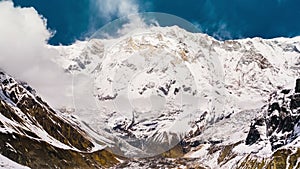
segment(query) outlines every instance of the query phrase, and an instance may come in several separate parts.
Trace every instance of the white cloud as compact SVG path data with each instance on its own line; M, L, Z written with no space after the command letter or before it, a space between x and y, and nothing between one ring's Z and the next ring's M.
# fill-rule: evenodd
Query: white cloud
M117 31L118 35L121 36L129 33L135 31L135 30L140 28L144 28L147 26L139 13L140 9L140 7L139 3L135 0L93 0L91 1L96 10L96 15L100 16L102 18L107 21L111 21L115 17L121 18L125 17L129 20L128 21L127 23L123 23L119 25L116 23L113 23L120 28ZM111 30L105 30L109 32L103 32L101 33L101 37L107 38L111 38L109 31Z
M223 40L227 38L231 39L232 37L230 32L228 31L227 24L222 22L218 22L220 23L217 23L217 27L218 27L217 31L213 33L213 37L215 37L221 40Z
M121 17L130 15L131 14L135 14L139 12L139 7L138 3L134 0L94 0L94 2L100 15L106 19L109 20L111 20L113 16Z
M69 100L67 97L68 93L69 80L61 68L51 60L58 56L58 53L54 50L47 48L47 40L52 36L46 26L46 20L38 14L34 8L28 8L14 7L13 2L9 1L0 1L0 68L19 79L27 82L36 89L39 94L53 105L58 106L66 105Z
M129 22L126 24L122 25L122 27L117 31L120 36L123 35L127 34L131 32L134 32L136 29L141 28L146 28L147 26L142 18L137 14L135 15L130 15L128 16Z

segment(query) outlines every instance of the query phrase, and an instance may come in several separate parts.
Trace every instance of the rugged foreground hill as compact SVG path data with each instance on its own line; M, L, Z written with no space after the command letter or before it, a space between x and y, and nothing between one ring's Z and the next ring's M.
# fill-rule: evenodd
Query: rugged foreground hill
M60 112L53 109L38 96L35 94L35 90L25 83L17 80L2 71L0 73L0 84L1 88L0 95L0 153L10 159L18 163L29 167L36 168L94 168L109 167L118 162L115 156L105 150L101 146L96 144L85 132L81 130L78 122L69 115L64 115ZM6 168L5 164L0 164L0 167Z
M33 89L25 83L17 80L2 71L1 75L0 134L0 153L15 162L33 168L99 168L103 167L124 168L281 168L299 168L300 162L300 121L300 101L299 80L295 83L300 76L300 38L280 38L265 40L260 38L220 41L203 34L191 33L177 27L151 27L146 29L141 29L115 39L93 39L68 46L48 46L62 55L55 61L65 69L67 74L73 74L74 101L76 108L74 112L68 113L54 109L39 97Z

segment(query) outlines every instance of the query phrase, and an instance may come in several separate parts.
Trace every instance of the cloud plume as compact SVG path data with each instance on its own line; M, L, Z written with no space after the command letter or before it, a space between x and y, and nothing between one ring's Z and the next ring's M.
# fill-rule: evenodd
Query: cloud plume
M138 0L92 0L91 2L93 11L92 13L96 15L96 18L93 14L91 21L91 31L87 34L94 34L98 30L104 30L103 35L99 36L101 37L106 38L113 38L109 35L112 33L112 34L117 33L119 37L120 36L131 32L138 28L144 28L146 25L142 17L139 12L141 11L140 6ZM105 26L115 19L119 19L117 18L122 18L119 23L120 25L115 24L114 28L118 27L118 29L116 30L104 29L94 26L98 24L99 21L101 23ZM123 23L122 19L126 20L126 23Z
M138 3L134 0L93 0L96 7L100 15L105 19L110 20L114 17L120 17L127 16L131 14L135 14L139 12L139 7Z
M68 94L66 94L69 84L69 80L61 68L52 61L56 57L58 57L58 53L54 50L47 48L47 42L52 35L50 31L47 28L46 23L46 19L39 15L34 8L27 8L15 7L12 1L1 1L0 6L0 68L4 70L8 73L19 79L27 82L32 86L37 89L38 93L45 99L55 106L63 106L60 104L66 104Z

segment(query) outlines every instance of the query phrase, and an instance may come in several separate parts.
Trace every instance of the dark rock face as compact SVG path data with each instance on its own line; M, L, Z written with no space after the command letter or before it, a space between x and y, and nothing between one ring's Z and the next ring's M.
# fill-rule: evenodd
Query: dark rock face
M260 139L260 135L258 130L256 129L255 125L251 125L249 133L246 139L246 145L251 145L258 141Z
M296 108L300 107L300 93L296 94L291 97L291 102L290 105L291 103L290 107L293 109L298 109Z
M300 79L297 79L296 82L295 93L300 93Z
M253 124L251 124L250 129L245 142L247 146L248 145L251 145L255 143L260 140L260 134L258 130L258 127L265 127L265 120L263 118L259 118L258 120L257 118Z
M298 79L295 91L286 89L270 94L269 104L263 107L258 118L254 120L250 128L248 135L246 139L246 144L249 145L253 144L257 142L263 138L268 140L271 144L273 150L275 150L291 142L296 139L299 134L296 128L300 122L300 94L296 92L300 87L300 80Z

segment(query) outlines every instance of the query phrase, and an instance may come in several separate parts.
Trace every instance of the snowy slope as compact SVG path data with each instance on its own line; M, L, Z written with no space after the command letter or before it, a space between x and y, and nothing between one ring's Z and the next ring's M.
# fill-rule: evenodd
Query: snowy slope
M254 110L260 109L267 102L269 93L284 88L293 86L296 77L300 76L300 38L279 38L267 40L258 38L223 41L219 41L204 34L196 33L190 33L175 26L173 27L153 27L146 29L139 29L116 39L93 39L89 41L77 42L70 46L50 47L58 50L63 57L57 60L65 69L74 74L74 101L76 109L75 113L90 127L100 135L99 139L114 148L117 144L122 143L127 156L136 155L146 151L145 156L161 152L148 152L154 145L169 143L166 147L160 147L163 151L177 144L183 137L188 136L190 131L202 131L206 134L202 141L221 141L233 142L237 139L227 135L243 130L244 134L240 132L236 133L237 138L244 136L249 123L255 116ZM225 119L224 124L228 124L228 132L218 136L215 131L224 126L215 123ZM119 140L114 143L108 142L104 140Z
M0 155L0 168L3 169L29 169L29 167L23 166L9 159L4 156Z
M70 109L71 113L61 113L62 110L54 110L36 94L35 90L25 83L15 79L4 72L0 70L0 146L0 154L23 164L32 158L51 162L52 167L73 166L71 167L111 166L121 161L123 166L130 168L150 168L156 161L161 165L184 168L198 166L206 168L235 168L256 166L281 165L295 167L300 166L299 115L298 95L295 89L295 81L300 75L300 37L290 38L279 38L266 40L260 38L220 41L201 33L190 33L178 27L154 27L139 29L128 34L114 39L92 39L88 41L79 41L69 46L48 46L59 51L61 57L56 60L67 72L73 74L73 93L74 110ZM143 157L156 156L155 158L145 159L140 162L133 159L118 160L104 149L107 145L113 153L127 157ZM158 157L175 146L169 153L180 151L187 159L166 159ZM32 149L33 156L26 156L29 146L25 142L40 148ZM281 125L278 121L282 122L287 121L289 125ZM1 158L4 164L14 165ZM43 163L32 163L32 165L43 166ZM54 156L44 155L53 152ZM65 163L61 163L60 158L63 158ZM284 106L289 111L284 111ZM23 161L17 161L22 157Z

